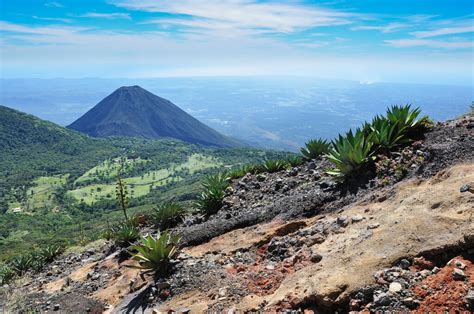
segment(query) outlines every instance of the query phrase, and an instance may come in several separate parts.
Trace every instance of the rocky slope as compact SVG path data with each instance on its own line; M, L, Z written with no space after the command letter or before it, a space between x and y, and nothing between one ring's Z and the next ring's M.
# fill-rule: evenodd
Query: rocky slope
M207 220L197 216L190 216L174 231L181 234L183 247L173 264L169 277L156 279L128 266L135 264L125 250L114 247L111 243L97 242L79 252L67 254L54 262L42 273L28 276L3 289L2 301L9 311L28 310L70 312L125 312L134 313L222 311L226 310L264 311L301 310L323 313L358 311L370 313L383 310L412 311L420 313L450 310L470 312L474 310L474 158L474 117L470 115L460 119L436 125L423 141L417 142L393 157L392 163L405 167L406 177L394 179L391 168L379 165L377 178L359 178L358 182L338 183L323 172L328 165L324 159L315 160L290 170L272 174L249 175L234 181L227 191L224 208ZM144 232L153 230L144 225Z

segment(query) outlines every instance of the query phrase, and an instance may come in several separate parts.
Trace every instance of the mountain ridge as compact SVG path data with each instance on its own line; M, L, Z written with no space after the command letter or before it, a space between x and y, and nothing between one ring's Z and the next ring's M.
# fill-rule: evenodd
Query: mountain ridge
M241 146L240 143L223 135L204 124L181 109L170 101L153 94L138 85L120 87L67 127L94 137L120 136L149 138L173 138L182 140L186 142L207 146L224 147L232 147Z

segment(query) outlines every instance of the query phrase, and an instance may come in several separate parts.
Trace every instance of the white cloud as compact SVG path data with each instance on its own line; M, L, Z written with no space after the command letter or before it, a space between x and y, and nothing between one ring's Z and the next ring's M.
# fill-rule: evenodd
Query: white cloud
M80 17L95 18L114 19L131 19L130 14L126 13L101 13L92 12L81 15Z
M400 48L407 47L415 47L422 46L436 48L445 48L449 49L466 48L474 48L474 43L470 41L447 41L424 39L398 39L396 40L385 40L385 44L386 43L391 46Z
M327 26L349 24L354 14L319 8L295 3L289 4L278 2L258 2L254 0L184 0L164 1L142 0L112 0L112 4L129 9L183 15L193 18L193 22L187 22L182 18L173 19L174 24L181 25L185 23L201 23L198 27L208 28L219 27L250 29L263 29L269 31L287 33L319 26ZM171 23L169 17L166 22Z
M362 30L375 30L379 31L383 33L387 33L394 32L400 29L407 27L407 25L406 24L398 23L389 23L391 24L376 26L372 26L364 25L352 27L351 30L355 31Z
M57 21L67 23L71 23L72 21L71 19L65 18L56 18L46 17L32 16L32 18L37 20L52 21Z
M18 24L6 22L4 21L0 21L0 30L4 31L23 34L32 34L44 36L55 36L59 38L66 38L71 35L78 32L89 29L82 27L77 27L63 26L59 27L55 26L36 27L26 26Z
M413 35L418 38L427 38L439 36L450 35L459 34L470 33L474 32L474 25L472 22L471 25L462 26L454 27L448 27L442 28L426 31L421 31L410 33Z

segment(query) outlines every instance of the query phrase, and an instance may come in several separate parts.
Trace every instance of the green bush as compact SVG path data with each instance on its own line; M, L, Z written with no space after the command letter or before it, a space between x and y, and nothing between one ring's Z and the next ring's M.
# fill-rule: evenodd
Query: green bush
M386 116L389 121L393 124L397 124L400 132L407 132L419 129L424 129L428 121L429 123L429 118L426 116L419 118L422 109L418 108L412 109L410 104L406 104L408 105L402 106L395 105L390 107L387 111Z
M263 169L267 172L272 173L280 171L288 168L289 164L289 163L283 160L266 160L263 164Z
M223 173L218 174L206 176L201 183L203 190L195 203L197 209L203 213L207 216L214 214L219 211L222 206L222 202L225 195L225 190L229 185L229 178L227 174Z
M372 142L367 139L363 131L357 129L354 135L351 129L345 136L339 135L338 139L334 140L327 156L329 161L333 163L336 168L333 169L326 172L337 177L346 177L353 174L369 162L373 153L372 148Z
M302 157L295 155L290 155L286 160L289 165L293 167L299 166L303 164L304 163L304 159Z
M0 266L0 286L7 284L9 284L16 274L14 270L10 267L6 265L2 265L4 266Z
M25 255L16 256L10 260L9 265L14 271L14 272L20 276L24 274L33 267L33 256L29 254L25 254Z
M329 152L330 144L328 141L320 139L316 139L318 140L310 140L309 142L305 143L305 147L302 147L300 150L304 157L308 159L314 159L318 157L328 153Z
M47 263L49 263L53 261L56 257L63 253L64 250L62 246L56 245L49 245L39 251L39 257Z
M153 223L161 229L164 230L168 228L172 227L181 222L183 218L186 211L183 206L179 203L173 202L167 202L160 205L153 209L151 216Z
M389 120L384 117L376 116L371 123L364 123L363 129L368 141L371 141L374 145L374 151L379 149L391 151L396 147L402 144L407 142L407 140L404 132L400 130L397 123L393 123Z
M145 270L151 270L162 275L169 271L170 259L174 257L178 250L177 246L180 239L176 236L170 234L166 232L163 232L155 237L149 235L141 238L141 243L133 247L138 253L133 255L133 259L139 262L139 266L137 268Z
M138 240L140 236L138 227L129 221L124 221L113 226L108 228L104 233L103 237L109 240L113 240L120 246L126 246Z

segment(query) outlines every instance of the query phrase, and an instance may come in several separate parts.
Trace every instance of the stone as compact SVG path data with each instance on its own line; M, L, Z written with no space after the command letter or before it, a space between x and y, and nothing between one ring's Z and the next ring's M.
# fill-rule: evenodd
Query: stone
M353 223L359 222L363 220L364 218L363 216L359 215L354 215L351 219Z
M464 270L466 267L466 265L460 261L456 261L455 264L456 267L462 270Z
M389 291L393 293L397 293L401 291L402 291L403 288L401 284L397 282L393 282L391 283L390 283L389 287Z
M227 288L225 287L221 288L220 288L218 292L219 297L225 297L227 294Z
M466 276L466 275L463 270L455 268L452 273L453 279L456 280L465 280Z
M379 223L375 223L368 225L367 228L368 229L370 230L378 228L380 225Z
M474 310L474 290L470 289L467 294L465 298L465 301L470 309L473 310Z
M320 244L324 242L325 240L325 236L321 234L315 234L308 238L307 237L306 244L309 246L311 246L315 244Z
M343 227L345 227L349 224L349 220L347 216L339 216L337 219L337 224Z
M58 311L60 309L60 305L59 304L55 304L53 307L54 312L55 311Z
M409 260L405 259L402 259L398 264L399 267L405 270L409 269L410 264L411 264Z
M319 263L322 259L322 255L321 255L317 253L312 253L310 258L311 262L315 263Z
M262 182L264 182L267 178L268 177L262 174L258 174L256 177L257 181Z
M473 190L474 192L474 188L472 188L470 184L463 184L465 185L461 186L460 191L462 193L466 192L471 191L471 193L474 193Z
M374 305L377 306L389 306L392 302L392 296L388 293L383 293L383 292L374 295Z

